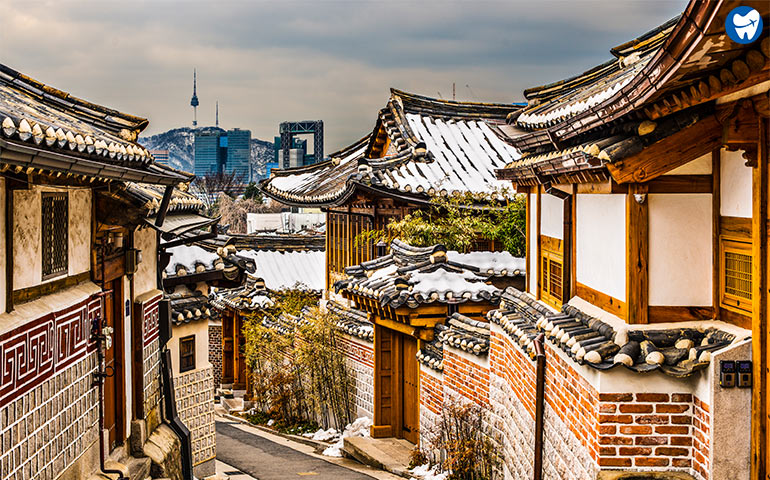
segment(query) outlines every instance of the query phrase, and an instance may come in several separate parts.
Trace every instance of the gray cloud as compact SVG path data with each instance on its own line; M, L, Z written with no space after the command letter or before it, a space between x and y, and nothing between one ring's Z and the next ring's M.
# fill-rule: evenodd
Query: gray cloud
M560 1L485 1L481 0L345 1L75 1L64 0L36 3L0 0L0 38L1 62L65 91L151 119L147 134L189 124L193 115L189 103L193 66L199 71L199 120L206 125L214 122L214 101L219 100L222 126L248 128L259 138L271 139L280 121L322 118L327 126L327 152L340 148L369 132L391 86L432 96L451 97L452 81L456 82L458 99L508 102L521 100L524 88L559 80L610 59L609 48L626 41L678 14L685 8L686 0L605 2L594 0Z

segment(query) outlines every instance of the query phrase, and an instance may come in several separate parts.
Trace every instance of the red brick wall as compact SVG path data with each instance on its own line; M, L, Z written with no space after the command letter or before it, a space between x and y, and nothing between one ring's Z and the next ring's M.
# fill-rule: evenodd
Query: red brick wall
M443 381L439 378L427 372L427 367L420 370L420 404L425 407L431 412L437 415L441 413L444 399L443 390Z
M711 434L710 407L695 396L693 402L694 412L692 422L692 428L693 468L699 473L702 478L709 478L708 473L711 467L710 462L710 442Z
M472 361L464 355L454 352L451 348L445 347L443 352L444 378L444 386L454 391L463 397L480 405L489 405L489 386L490 382L489 373L489 368L483 367L480 363L486 361L481 359L477 362Z

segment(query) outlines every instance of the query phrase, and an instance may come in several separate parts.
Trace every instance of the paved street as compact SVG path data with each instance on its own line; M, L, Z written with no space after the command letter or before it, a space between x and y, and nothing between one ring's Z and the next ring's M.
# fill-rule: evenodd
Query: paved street
M367 480L399 478L383 472L375 471L350 460L342 459L326 459L312 453L312 447L293 443L278 436L265 433L241 424L217 417L216 427L217 459L237 470L224 472L235 478L238 473L244 473L259 480L281 480L300 477L309 477L320 480ZM371 470L368 474L350 469Z

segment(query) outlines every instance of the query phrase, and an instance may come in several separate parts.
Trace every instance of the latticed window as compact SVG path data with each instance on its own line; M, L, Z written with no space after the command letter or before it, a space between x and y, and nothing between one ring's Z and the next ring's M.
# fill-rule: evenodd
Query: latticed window
M752 252L750 243L730 240L722 239L720 248L721 258L720 272L721 282L721 302L723 307L743 313L750 313L752 308Z
M179 343L180 363L179 368L180 372L184 372L195 369L195 335L185 337L181 338Z
M542 275L540 280L541 286L541 299L555 308L561 308L564 300L563 295L564 276L562 248L561 241L549 237L541 236L541 263Z
M66 273L68 269L68 198L67 193L60 193L44 193L42 198L42 274L44 279Z

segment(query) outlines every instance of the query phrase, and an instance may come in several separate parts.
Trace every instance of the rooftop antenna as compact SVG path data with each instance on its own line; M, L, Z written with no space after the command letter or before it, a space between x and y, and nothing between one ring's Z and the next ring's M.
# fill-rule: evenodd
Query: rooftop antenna
M197 95L197 73L195 68L194 70L193 95L191 99L190 104L194 110L194 118L192 124L194 128L197 127L197 109L199 102Z
M443 96L441 95L440 91L437 91L438 97L443 100Z
M456 99L456 87L455 82L453 82L452 89L452 100L455 101Z
M219 120L218 105L218 101L216 101L216 119L215 124L218 129L219 126Z
M471 94L474 99L474 100L478 101L478 99L475 94L473 90L471 88L469 84L466 84L466 89L467 87Z

